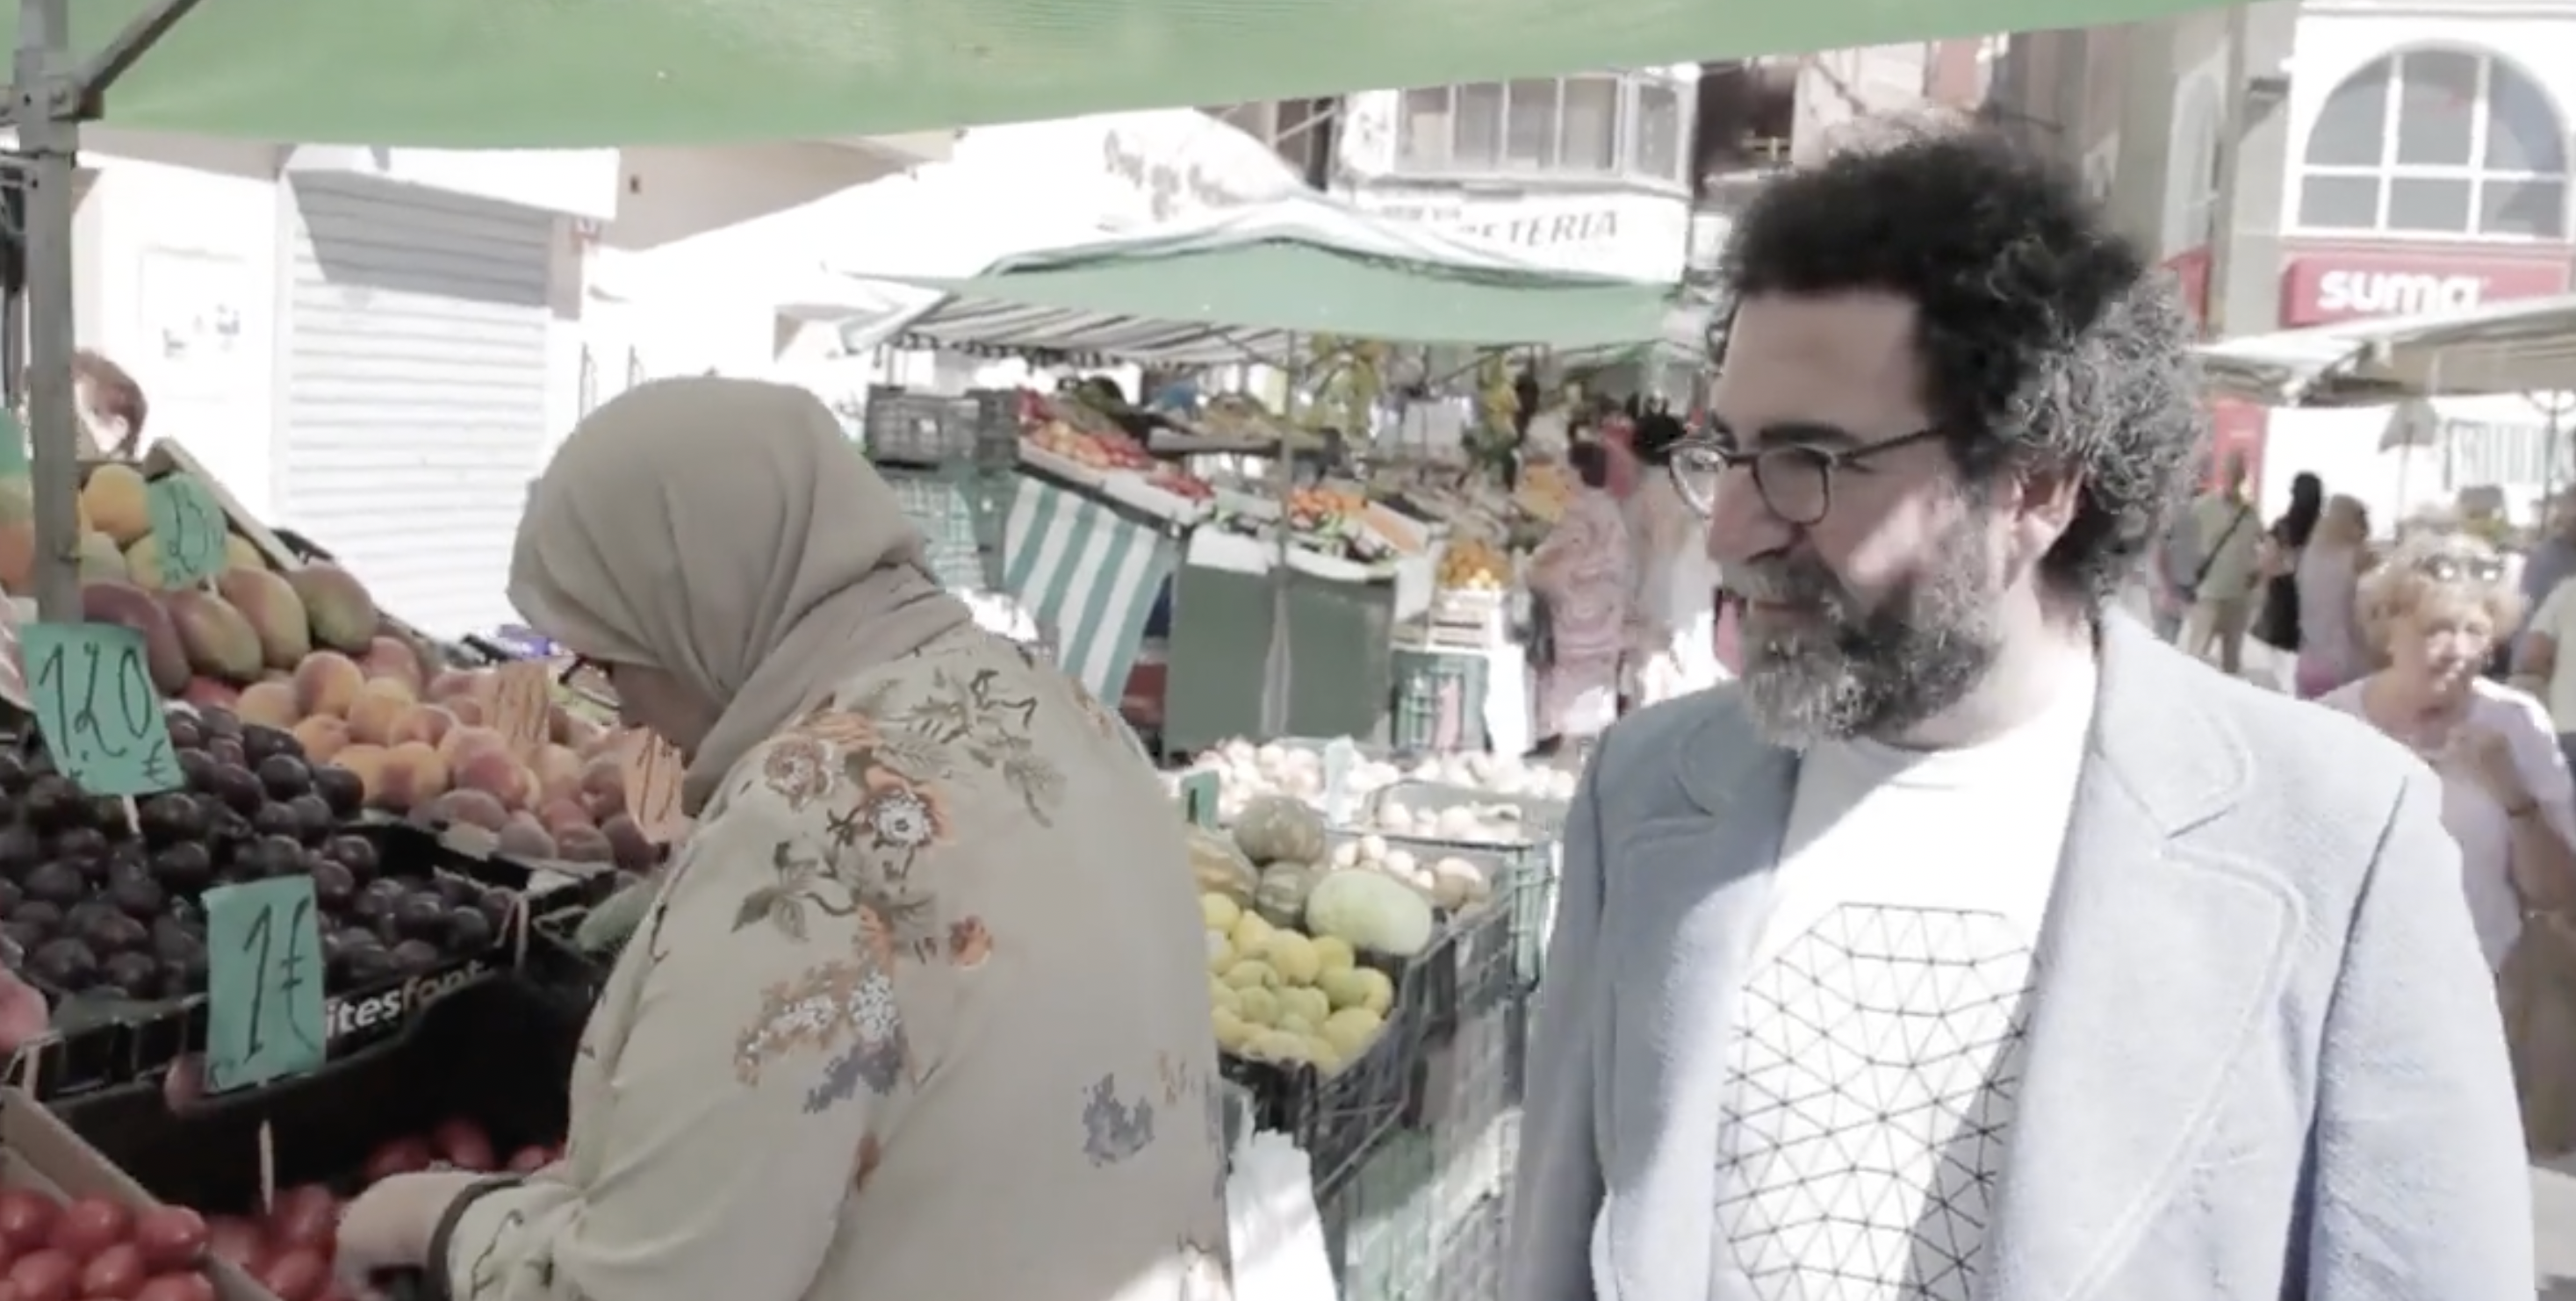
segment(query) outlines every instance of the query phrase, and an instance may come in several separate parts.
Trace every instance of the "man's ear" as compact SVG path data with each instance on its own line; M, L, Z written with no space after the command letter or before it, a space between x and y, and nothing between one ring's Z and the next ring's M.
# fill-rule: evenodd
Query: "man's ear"
M2010 502L2015 534L2028 542L2032 557L2044 555L2071 525L2082 499L2083 476L2063 466L2034 466L2015 477L2015 498Z

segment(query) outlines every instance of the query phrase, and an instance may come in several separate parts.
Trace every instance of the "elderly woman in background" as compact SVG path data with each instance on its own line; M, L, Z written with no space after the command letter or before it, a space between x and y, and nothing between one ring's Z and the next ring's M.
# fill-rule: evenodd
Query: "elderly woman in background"
M1634 566L1628 634L1636 704L1651 704L1712 686L1729 675L1716 655L1716 596L1721 574L1707 547L1707 520L1683 495L1671 477L1672 449L1684 439L1686 429L1669 414L1648 414L1637 421L1633 446L1646 473L1627 505Z
M2326 502L2303 546L2297 548L2291 571L2297 594L2299 643L2295 671L2296 692L2303 699L2315 699L2363 676L2371 668L2371 657L2359 615L2358 586L2368 565L2369 523L2365 506L2356 498L2337 494Z
M2576 794L2547 714L2531 695L2480 676L2490 654L2520 616L2520 602L2493 547L2465 533L2427 529L2411 535L2386 562L2363 578L2359 594L2365 625L2386 667L2323 696L2320 703L2355 715L2416 750L2443 780L2443 824L2459 847L2466 898L2490 966L2501 966L2521 928L2524 911L2562 907L2576 899Z
M1580 481L1562 517L1531 559L1530 589L1547 602L1552 656L1542 678L1540 709L1541 737L1572 745L1589 741L1616 719L1618 679L1628 614L1629 534L1619 503L1606 488L1612 455L1601 443L1585 442L1570 448L1569 460Z

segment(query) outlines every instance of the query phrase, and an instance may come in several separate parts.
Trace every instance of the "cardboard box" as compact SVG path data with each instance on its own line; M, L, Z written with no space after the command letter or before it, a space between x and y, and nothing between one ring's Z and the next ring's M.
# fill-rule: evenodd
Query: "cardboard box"
M109 1197L139 1212L161 1204L29 1095L15 1088L0 1089L0 1186L37 1189L63 1199L94 1196ZM276 1301L233 1264L210 1259L203 1269L222 1301Z

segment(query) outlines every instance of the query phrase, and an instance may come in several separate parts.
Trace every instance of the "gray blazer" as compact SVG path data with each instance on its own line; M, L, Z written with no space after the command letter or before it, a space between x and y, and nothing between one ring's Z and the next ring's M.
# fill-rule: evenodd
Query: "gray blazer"
M2472 932L2434 777L2420 762L2358 721L2220 676L2117 615L2105 625L2095 726L2038 955L2045 993L2035 1006L2000 1207L1979 1288L1981 1301L2526 1300L2535 1292L2529 1184L2493 985ZM1604 738L1566 829L1563 888L1536 1025L1505 1292L1507 1301L1740 1301L1739 1275L1714 1275L1717 1135L1737 968L1763 918L1798 761L1759 740L1730 687L1669 702L1622 721Z

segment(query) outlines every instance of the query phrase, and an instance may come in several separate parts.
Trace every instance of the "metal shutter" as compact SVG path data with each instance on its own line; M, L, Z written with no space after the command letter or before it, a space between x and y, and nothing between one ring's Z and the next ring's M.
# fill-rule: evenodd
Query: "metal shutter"
M371 589L383 609L433 634L452 636L515 621L504 592L510 548L528 488L549 445L549 278L554 217L536 210L369 179L333 176L293 178L285 378L277 496L282 521L330 550Z

